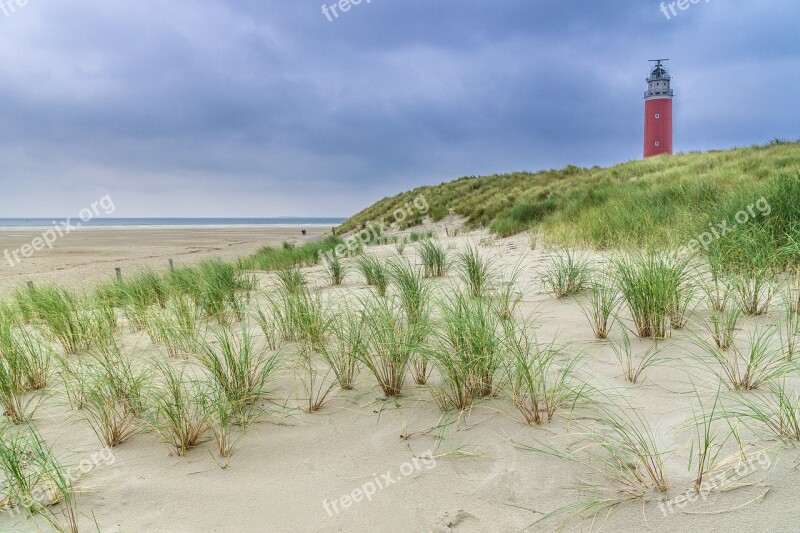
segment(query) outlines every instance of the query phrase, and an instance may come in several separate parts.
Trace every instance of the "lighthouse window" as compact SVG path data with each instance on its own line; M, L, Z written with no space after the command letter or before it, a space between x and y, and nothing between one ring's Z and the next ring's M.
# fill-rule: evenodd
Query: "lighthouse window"
M656 113L655 115L655 119L660 119L660 114Z
M660 141L655 141L655 146L658 147L660 146Z

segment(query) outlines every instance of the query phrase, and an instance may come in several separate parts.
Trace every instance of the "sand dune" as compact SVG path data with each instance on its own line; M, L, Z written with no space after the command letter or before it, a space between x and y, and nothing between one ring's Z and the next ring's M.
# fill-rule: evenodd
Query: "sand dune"
M145 432L114 448L114 464L102 464L80 478L78 502L85 531L93 530L92 519L105 532L281 531L481 532L523 531L545 514L598 496L574 487L577 481L592 478L588 467L520 448L544 444L564 450L575 449L585 425L578 413L559 412L553 422L533 427L524 424L506 394L477 402L468 413L443 415L432 399L429 387L409 384L400 399L386 400L368 372L362 372L353 391L335 391L320 411L310 415L299 409L305 391L294 372L285 370L277 383L271 401L264 403L266 415L243 435L228 465L218 459L213 442L206 442L183 458L172 457L167 447ZM665 517L657 500L679 497L693 485L688 466L693 426L688 424L699 395L707 403L718 392L718 377L696 363L689 332L700 333L704 310L698 306L689 327L661 343L666 358L662 365L648 369L642 384L626 383L608 342L620 342L619 328L613 330L610 341L596 341L574 298L556 299L544 291L540 279L549 257L546 250L530 250L527 238L496 240L480 232L441 241L456 249L473 242L485 256L495 258L507 273L519 267L520 315L536 314L537 337L542 341L557 340L586 355L580 377L609 397L625 398L652 427L666 456L664 465L672 487L668 495L655 494L622 507L616 513L591 519L575 519L563 528L567 531L798 531L800 518L795 505L798 483L796 450L741 426L741 438L750 451L765 450L772 468L760 468L737 488L712 492L697 501L669 508ZM81 277L102 279L115 264L157 264L170 256L183 260L196 255L232 257L264 245L264 233L254 230L177 231L110 230L94 237L82 233L82 242L31 264L29 277L79 283ZM58 393L36 413L35 424L69 464L76 464L103 448L90 428ZM340 302L370 291L355 272L349 273L342 287L327 288L321 266L305 270L328 302ZM163 357L162 347L152 346L144 334L126 334L125 343L141 358ZM24 518L0 516L0 529L26 532L32 527ZM779 311L746 321L745 330L775 322L783 315ZM564 516L534 526L532 531L553 531ZM386 257L397 255L393 247L368 248L368 252ZM634 351L640 356L652 343L633 339ZM260 284L267 289L275 281L272 275L261 275ZM393 481L375 489L381 475L388 475ZM722 456L735 455L735 447L727 446ZM592 260L600 264L605 257L593 253ZM67 270L55 272L55 265L63 262ZM413 246L404 252L414 262ZM278 231L265 238L285 238ZM453 279L435 282L445 288ZM124 234L124 243L109 244Z

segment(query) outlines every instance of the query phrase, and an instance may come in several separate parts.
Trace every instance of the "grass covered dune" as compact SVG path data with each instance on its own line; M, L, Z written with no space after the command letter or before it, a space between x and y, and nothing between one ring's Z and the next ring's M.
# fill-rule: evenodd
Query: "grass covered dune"
M391 213L419 195L426 197L433 222L452 212L466 218L468 227L489 227L492 232L503 237L534 229L543 231L545 238L552 242L580 244L602 249L621 247L658 248L686 246L713 225L726 221L732 225L738 212L764 198L772 209L768 217L758 217L734 238L713 246L716 256L730 255L737 249L747 249L760 240L764 249L774 252L792 241L787 236L797 232L800 207L800 143L775 140L770 145L637 160L605 168L579 168L574 166L535 173L522 172L481 177L466 177L435 186L422 187L380 201L352 217L340 229L344 231L356 229L374 220L391 221ZM407 219L409 224L420 224L423 220L419 217Z

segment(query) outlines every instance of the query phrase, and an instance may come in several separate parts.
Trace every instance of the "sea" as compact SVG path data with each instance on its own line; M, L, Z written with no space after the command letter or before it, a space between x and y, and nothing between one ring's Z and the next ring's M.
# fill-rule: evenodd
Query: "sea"
M253 218L119 218L95 217L85 222L81 221L79 217L72 217L70 221L72 225L77 225L93 227L182 226L320 226L334 226L343 223L347 218L291 217ZM57 225L66 225L67 218L55 217L53 218L0 218L0 227L45 227Z

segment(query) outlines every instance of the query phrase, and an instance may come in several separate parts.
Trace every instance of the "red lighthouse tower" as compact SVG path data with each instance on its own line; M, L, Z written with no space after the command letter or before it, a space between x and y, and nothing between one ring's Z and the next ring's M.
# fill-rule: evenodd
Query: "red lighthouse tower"
M644 157L673 153L673 91L671 87L671 78L663 63L669 59L650 60L656 63L651 70L649 76L646 80L648 84L648 89L645 93L644 152Z

